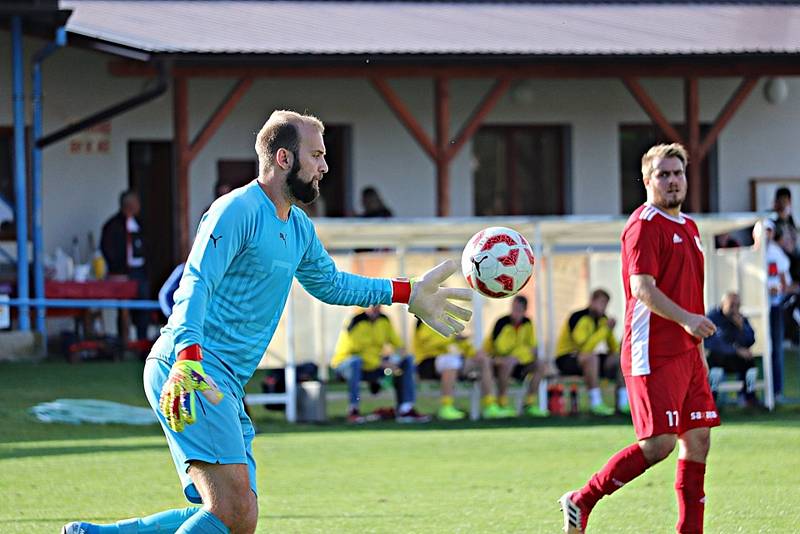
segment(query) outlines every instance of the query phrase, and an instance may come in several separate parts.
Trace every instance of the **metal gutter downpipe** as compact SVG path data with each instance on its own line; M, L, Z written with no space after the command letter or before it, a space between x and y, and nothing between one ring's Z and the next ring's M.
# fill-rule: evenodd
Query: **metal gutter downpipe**
M63 26L56 30L55 40L47 44L33 56L32 67L32 116L33 140L31 166L32 164L32 201L34 297L38 300L45 298L44 283L44 267L43 262L44 254L42 201L43 197L42 176L42 148L38 145L43 129L42 78L41 63L59 48L64 47L67 41L66 30ZM36 305L35 312L35 328L44 338L46 334L45 321L45 307Z
M43 148L90 127L151 101L165 93L168 87L168 82L164 66L160 63L156 65L158 72L158 77L156 86L137 95L91 115L81 120L68 125L39 139L36 144L39 148Z

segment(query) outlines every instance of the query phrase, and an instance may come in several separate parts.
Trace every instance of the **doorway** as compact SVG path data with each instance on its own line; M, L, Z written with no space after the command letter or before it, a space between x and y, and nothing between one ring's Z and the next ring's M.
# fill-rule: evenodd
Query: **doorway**
M175 249L176 222L175 215L173 161L173 146L171 141L128 141L129 188L138 192L142 207L140 216L145 246L148 276L151 294L147 298L154 298L160 287L177 264Z

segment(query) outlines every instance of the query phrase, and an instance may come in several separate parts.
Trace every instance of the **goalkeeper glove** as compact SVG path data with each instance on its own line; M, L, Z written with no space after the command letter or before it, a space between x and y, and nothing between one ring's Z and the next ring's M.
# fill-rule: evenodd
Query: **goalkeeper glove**
M447 260L425 273L421 278L408 281L393 280L393 301L408 304L409 312L415 315L434 330L446 338L465 330L463 321L467 321L471 318L472 312L451 302L450 299L466 301L470 301L472 297L472 290L464 288L451 288L443 287L439 285L457 270L457 264L452 260Z
M205 399L213 405L217 404L223 399L223 394L211 377L207 376L201 364L202 354L199 345L193 345L180 352L178 359L173 365L167 380L162 388L159 404L160 410L170 428L176 432L181 432L187 424L193 424L196 420L196 413L195 400L197 391L202 393Z

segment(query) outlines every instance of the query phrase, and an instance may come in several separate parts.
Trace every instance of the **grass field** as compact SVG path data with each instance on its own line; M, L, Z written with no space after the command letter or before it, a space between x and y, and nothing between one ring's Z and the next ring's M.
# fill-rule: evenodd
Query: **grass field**
M601 421L589 418L443 424L410 427L384 423L355 428L336 422L325 426L286 425L277 416L258 409L254 420L262 432L256 439L261 532L300 533L560 532L560 514L555 500L566 490L577 487L613 453L633 440L632 428L621 418ZM70 364L0 364L0 534L56 533L64 522L75 519L106 522L186 505L160 428L117 425L46 425L33 421L26 411L36 403L57 398L99 398L145 406L139 362ZM708 499L705 530L709 533L799 532L800 526L800 409L784 407L775 414L745 413L733 410L723 413L724 426L714 431L706 488ZM591 533L666 533L672 531L677 510L672 486L675 455L600 504L590 519Z

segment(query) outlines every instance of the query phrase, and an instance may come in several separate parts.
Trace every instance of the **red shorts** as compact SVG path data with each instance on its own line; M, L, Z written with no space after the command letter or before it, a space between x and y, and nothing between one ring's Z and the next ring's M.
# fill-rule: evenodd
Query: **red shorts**
M694 348L689 351L665 359L662 364L651 370L650 375L634 376L625 376L634 428L638 439L643 439L662 434L681 434L694 428L720 426L720 419L710 389L705 368L701 359L699 348Z

